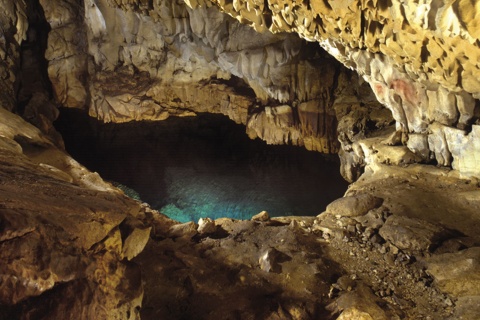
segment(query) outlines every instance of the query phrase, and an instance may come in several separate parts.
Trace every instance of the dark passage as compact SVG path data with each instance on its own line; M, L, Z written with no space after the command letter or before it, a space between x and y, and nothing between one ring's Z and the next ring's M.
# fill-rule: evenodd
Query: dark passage
M168 216L179 221L198 221L199 217L248 219L262 210L268 211L271 216L300 215L316 215L322 212L327 204L345 193L347 184L339 174L339 164L337 155L328 156L291 146L270 146L259 140L251 141L245 133L245 128L220 115L202 114L196 117L172 118L158 122L141 122L121 124L103 124L77 111L64 109L56 123L56 127L64 137L67 150L73 157L91 170L99 172L104 179L120 183L136 191L141 199Z

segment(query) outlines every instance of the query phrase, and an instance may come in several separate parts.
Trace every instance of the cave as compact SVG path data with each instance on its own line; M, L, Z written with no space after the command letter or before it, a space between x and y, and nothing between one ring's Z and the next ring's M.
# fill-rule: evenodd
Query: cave
M327 204L345 194L347 183L340 174L338 157L305 150L299 147L280 145L268 145L259 139L250 140L245 133L245 128L222 115L202 114L194 117L172 118L159 122L131 122L123 124L104 124L72 110L62 110L54 125L62 135L67 151L78 161L92 171L98 172L105 179L116 185L138 200L146 202L153 208L180 222L196 221L206 217L214 219L225 217L247 220L261 211L266 211L272 216L314 216L324 211Z
M480 68L474 63L480 54L479 6L463 0L418 2L393 1L235 1L187 0L183 1L95 0L0 0L0 319L478 319L480 315L480 101Z

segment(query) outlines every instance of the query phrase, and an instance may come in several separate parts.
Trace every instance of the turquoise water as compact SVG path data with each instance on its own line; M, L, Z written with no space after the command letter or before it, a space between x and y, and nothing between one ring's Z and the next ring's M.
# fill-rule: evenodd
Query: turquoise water
M145 202L172 218L182 222L197 221L200 217L247 219L263 210L268 211L271 216L301 215L316 215L322 212L327 204L345 193L347 183L340 177L337 156L326 157L318 153L291 146L270 146L259 140L252 141L246 136L244 127L218 115L202 115L190 118L171 118L161 122L151 123L147 122L120 124L103 124L63 111L56 127L64 137L67 149L76 159L106 179L119 183L126 193Z

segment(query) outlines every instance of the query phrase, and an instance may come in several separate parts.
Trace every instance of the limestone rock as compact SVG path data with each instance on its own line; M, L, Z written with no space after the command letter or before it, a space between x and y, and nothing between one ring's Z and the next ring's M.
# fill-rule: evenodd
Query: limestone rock
M106 122L123 122L135 120L163 120L171 116L190 116L200 112L222 113L236 122L247 125L249 136L259 137L270 143L285 143L303 146L310 150L333 153L338 149L334 108L341 95L357 104L363 99L355 91L359 85L357 76L343 68L319 48L314 49L294 35L265 33L261 34L209 6L192 9L178 2L153 3L144 10L142 4L134 0L130 3L108 0L86 1L83 8L70 0L58 7L55 1L42 0L46 18L52 27L46 57L49 62L49 75L58 101L67 107L83 108L87 106L90 115ZM313 58L300 56L301 50L314 50Z
M255 215L250 219L253 221L263 221L261 222L267 221L271 218L270 217L267 211L261 211L261 212Z
M180 224L176 224L170 227L169 232L169 236L172 237L181 237L188 238L193 237L196 233L197 235L197 227L195 223L191 221L191 222L184 223Z
M28 26L25 1L21 1L17 3L3 0L0 4L0 25L2 30L2 34L0 38L0 108L4 108L8 110L15 110L16 106L16 93L15 84L19 81L18 76L18 71L20 67L20 53L19 51L22 41L26 39Z
M142 252L150 237L151 227L145 227L141 228L135 228L127 237L124 242L123 246L123 250L122 252L123 256L130 260L137 256L141 252Z
M434 2L411 4L395 1L383 6L355 1L325 4L321 1L293 6L288 2L273 2L267 6L257 6L252 0L232 5L224 1L211 1L227 13L239 20L250 25L259 32L295 32L305 39L318 42L329 53L349 68L355 69L371 86L378 100L390 109L395 120L397 129L406 133L423 134L433 122L463 130L470 126L477 108L474 100L480 96L479 68L469 61L477 61L480 51L478 44L478 32L475 32L477 9L467 1L457 1L446 4ZM210 1L188 1L191 8L197 8ZM458 59L459 54L466 59ZM468 170L459 169L467 174Z
M344 310L337 319L338 320L374 320L374 319L369 313L361 311L355 308L350 308L345 310Z
M410 134L408 137L407 147L415 154L420 156L422 160L428 162L430 159L430 152L428 144L428 136L424 134Z
M355 196L350 196L338 199L328 205L326 209L327 212L334 215L338 215L346 217L353 217L365 215L369 211L373 209L377 208L381 205L383 200L369 194L362 194Z
M203 234L211 234L215 232L216 230L216 226L215 221L209 218L200 218L198 222L198 227L197 229L198 233Z
M39 319L52 318L137 318L143 295L143 290L138 267L123 260L123 254L130 260L143 249L150 229L145 227L131 212L141 212L139 205L100 179L91 179L88 171L55 146L38 130L15 115L1 108L0 135L5 143L0 143L0 180L9 182L0 184L0 260L10 262L0 264L0 298L2 305L2 317L13 318L27 315ZM143 226L124 229L121 225L126 219L130 221L129 226Z
M387 315L378 305L379 300L365 284L358 283L353 290L343 294L330 305L327 307L333 311L341 311L340 316L336 319L388 319Z
M385 216L384 209L383 207L379 207L379 208L371 210L366 214L362 216L357 216L353 218L360 223L364 228L378 229L384 224L385 220Z
M435 225L419 219L414 219L396 215L389 216L384 225L380 228L379 233L385 240L389 241L398 248L404 250L418 251L425 250L430 250L437 246L445 235L445 230L440 226Z
M428 273L431 274L442 291L446 292L456 297L480 296L480 247L473 247L454 253L448 253L435 255L426 260Z
M260 266L260 269L266 272L270 272L279 273L282 271L282 267L280 263L285 261L286 257L286 255L274 248L270 248L261 253L261 254L258 262Z

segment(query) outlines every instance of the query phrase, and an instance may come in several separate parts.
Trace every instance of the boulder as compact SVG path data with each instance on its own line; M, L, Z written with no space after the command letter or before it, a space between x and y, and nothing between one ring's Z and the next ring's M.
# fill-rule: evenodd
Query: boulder
M427 266L427 272L434 278L435 282L441 290L456 297L476 296L480 296L480 247L473 247L454 253L447 253L432 256L426 260Z
M369 211L376 208L380 207L383 201L382 199L369 194L359 194L361 195L350 196L338 199L328 205L326 209L326 213L348 217L353 217L365 215Z
M396 215L389 216L384 225L380 228L379 233L384 239L388 241L401 250L418 251L431 250L438 245L445 235L445 228L441 226L433 224L423 220Z
M261 211L261 212L255 215L250 219L253 221L259 221L264 222L269 220L270 218L270 217L267 211Z

